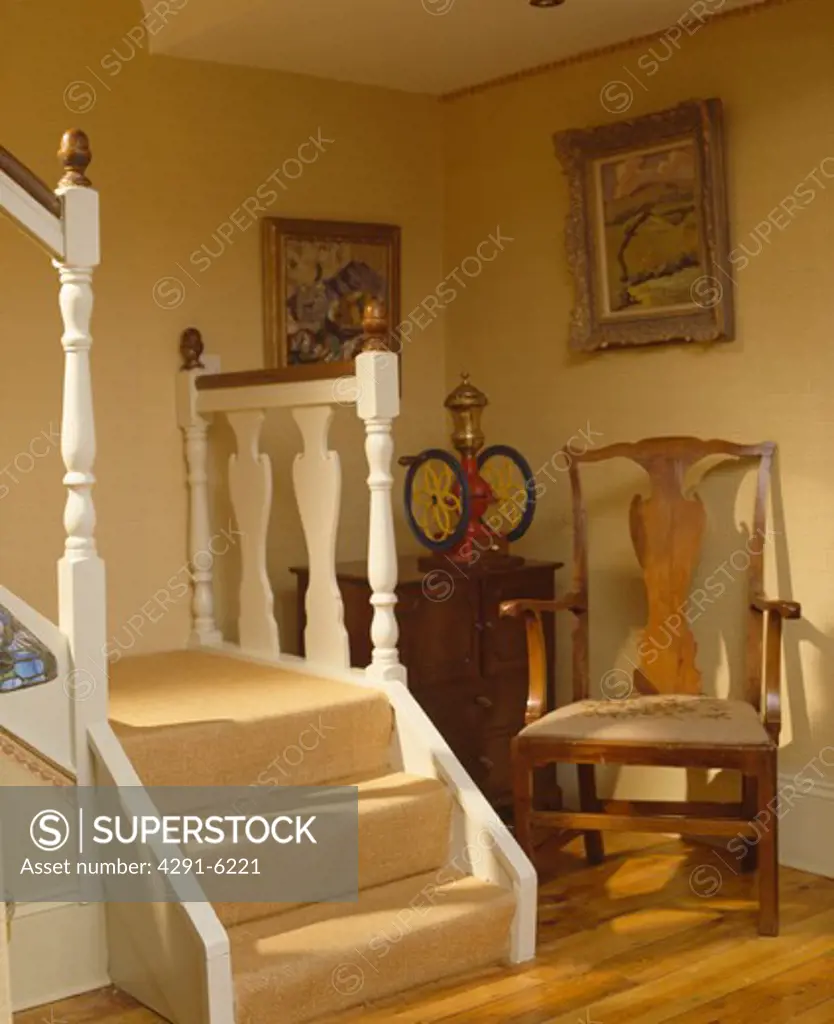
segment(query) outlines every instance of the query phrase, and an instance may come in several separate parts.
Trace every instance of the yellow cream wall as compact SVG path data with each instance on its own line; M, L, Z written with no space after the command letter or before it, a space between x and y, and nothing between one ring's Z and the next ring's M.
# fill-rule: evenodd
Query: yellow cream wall
M142 15L138 0L90 0L80 8L53 0L0 0L0 141L49 182L58 181L54 152L63 129L78 124L90 133L95 156L90 175L101 192L103 264L96 278L93 367L99 447L96 492L99 543L108 566L110 634L124 649L149 650L181 645L188 631L187 599L178 600L164 615L147 603L185 564L186 497L181 439L175 420L174 393L179 333L194 324L228 371L262 366L261 271L259 228L235 229L224 251L201 273L188 258L203 245L218 253L217 228L313 135L332 140L296 180L289 180L267 212L271 215L396 223L402 226L403 310L409 311L442 277L442 194L441 121L435 99L276 73L155 57L129 40ZM56 615L55 561L62 551L62 467L54 433L59 423L62 363L56 277L48 258L4 219L0 219L0 417L0 468L7 468L0 481L0 581L47 615ZM422 446L427 422L441 423L445 383L441 322L428 327L404 354L403 416L395 431L399 453ZM291 457L298 449L298 433L288 414L270 427L268 447L275 459L276 491L270 555L285 633L291 630L288 566L305 557L290 481ZM349 410L337 414L333 445L346 455L340 557L364 556L368 505L361 429ZM171 275L186 284L181 304L171 281L157 292L167 309L154 302L154 283ZM176 264L187 268L197 281L189 281Z
M834 153L834 6L827 0L798 0L747 15L713 20L670 52L664 43L636 45L451 101L445 108L447 265L452 266L468 253L472 238L496 223L514 240L491 266L489 295L463 292L447 312L448 381L464 366L492 400L485 421L488 442L503 441L523 450L544 487L537 521L521 548L529 556L570 559L567 475L552 468L551 456L570 438L590 425L596 445L660 434L690 434L747 441L772 439L781 446L775 504L777 537L768 562L768 589L803 601L805 621L786 627L787 718L783 767L797 771L834 740L832 584L834 580L834 384L834 266L831 243L834 220L834 180L818 171L823 160L831 175ZM634 92L629 114L637 116L693 98L720 97L725 105L732 244L758 248L750 232L816 168L816 200L771 235L770 241L737 277L737 340L707 350L681 345L580 356L570 355L566 335L573 288L562 241L569 193L553 150L553 132L616 120L601 106L601 92L609 81L629 82ZM626 662L645 608L642 584L627 532L627 503L641 479L618 468L595 476L589 490L592 560L592 682ZM700 644L699 658L708 683L724 693L741 651L739 631L730 625L743 615L743 587L741 579L693 625ZM719 508L736 516L729 536L710 525L707 544L725 559L746 542L742 523L750 524L751 492L719 476L710 486ZM569 677L567 621L561 621L560 689L566 695ZM542 11L542 21L558 22L559 10ZM655 58L660 66L651 78L644 71ZM702 563L701 576L722 561Z

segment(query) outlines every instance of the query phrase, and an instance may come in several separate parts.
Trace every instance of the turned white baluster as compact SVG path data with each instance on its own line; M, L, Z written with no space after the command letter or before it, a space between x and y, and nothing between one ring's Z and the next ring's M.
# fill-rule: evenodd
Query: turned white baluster
M90 368L90 327L93 305L92 274L99 261L98 194L92 189L85 173L91 158L89 143L83 132L66 132L59 155L64 161L65 173L56 191L63 199L64 259L57 265L61 287L59 302L64 328L62 343L65 354L61 451L66 470L64 481L67 491L64 521L66 536L64 557L59 561L59 626L68 638L73 662L72 678L64 684L69 696L73 697L74 749L79 786L92 784L92 769L87 740L87 728L92 723L107 719L106 598L104 565L96 551L95 530L96 520L92 494L96 448Z
M189 642L193 646L210 646L222 643L222 635L215 622L213 579L213 559L208 486L208 434L211 418L202 416L196 412L196 380L204 370L201 360L203 345L199 330L190 328L182 333L180 345L183 365L178 382L178 402L179 422L185 438L185 453L189 494L189 516L188 549L190 573L192 581L192 625Z
M272 481L270 459L259 451L259 441L265 415L262 409L227 413L228 418L236 437L237 453L230 456L229 475L231 499L240 536L241 556L241 575L239 617L239 643L245 653L276 657L280 652L279 632L274 613L274 598L267 570L267 531L272 499Z
M374 680L405 680L407 674L400 662L397 646L399 632L395 614L397 574L397 560L393 516L392 495L393 477L391 471L393 454L392 421L399 413L398 359L388 351L370 350L359 354L355 361L358 390L357 410L366 427L366 454L369 466L370 514L368 553L368 576L372 592L371 600L374 610L371 631L373 651L368 673Z
M339 667L350 667L349 639L344 624L344 609L335 571L336 544L341 494L341 468L338 454L328 448L328 434L334 411L332 406L295 407L292 414L301 432L304 443L303 453L296 455L293 466L293 478L296 497L307 547L309 566L309 581L306 600L305 656L310 660Z

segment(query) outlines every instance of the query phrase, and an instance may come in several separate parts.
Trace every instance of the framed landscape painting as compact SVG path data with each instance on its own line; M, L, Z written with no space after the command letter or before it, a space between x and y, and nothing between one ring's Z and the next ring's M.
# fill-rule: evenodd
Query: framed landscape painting
M400 255L400 229L393 225L364 223L264 218L263 239L266 367L286 369L288 379L334 378L353 373L352 362L361 345L363 312L370 300L384 301L390 330L399 325Z
M675 341L712 342L733 338L733 283L729 270L729 236L723 146L723 119L720 99L691 102L634 120L559 133L554 138L557 154L570 181L570 205L566 235L568 258L574 277L575 301L570 330L571 347L583 351Z

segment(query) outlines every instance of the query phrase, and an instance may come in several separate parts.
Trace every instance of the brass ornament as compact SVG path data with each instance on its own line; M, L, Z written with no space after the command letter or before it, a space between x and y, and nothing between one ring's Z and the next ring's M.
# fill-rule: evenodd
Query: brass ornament
M450 411L453 423L452 444L464 457L477 455L485 443L485 436L481 426L482 413L489 403L487 395L471 383L469 373L461 373L461 382L449 393L443 405Z
M92 183L86 175L86 171L92 161L92 154L89 139L85 132L79 129L72 129L65 132L62 138L58 154L63 166L64 173L59 183L59 188L72 187L90 187Z

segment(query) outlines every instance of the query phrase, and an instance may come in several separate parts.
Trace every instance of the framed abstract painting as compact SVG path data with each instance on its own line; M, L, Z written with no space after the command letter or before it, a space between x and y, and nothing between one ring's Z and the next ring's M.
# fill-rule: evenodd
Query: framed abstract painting
M671 109L628 121L558 133L554 137L557 154L568 177L570 191L566 243L575 286L575 304L570 322L570 347L581 351L678 341L712 342L732 339L734 331L733 281L729 271L729 238L721 100L713 99L684 103Z
M352 362L361 344L363 311L369 300L383 300L391 329L399 323L400 275L400 228L385 224L267 218L263 220L263 246L266 367L286 369L288 379L334 378L353 373Z

